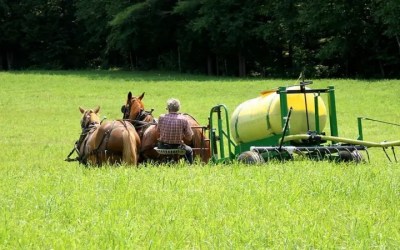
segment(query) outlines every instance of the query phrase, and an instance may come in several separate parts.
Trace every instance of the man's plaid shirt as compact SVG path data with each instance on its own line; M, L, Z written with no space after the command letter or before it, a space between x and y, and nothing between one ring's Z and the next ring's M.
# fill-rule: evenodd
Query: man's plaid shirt
M169 144L182 144L185 137L193 136L193 132L187 120L181 115L177 113L169 113L159 117L158 126L157 124L160 135L159 141Z

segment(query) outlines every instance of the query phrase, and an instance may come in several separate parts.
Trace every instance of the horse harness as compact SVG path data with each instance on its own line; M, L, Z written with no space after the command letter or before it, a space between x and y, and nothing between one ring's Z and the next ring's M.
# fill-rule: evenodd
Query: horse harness
M109 139L111 135L111 133L115 128L114 124L115 126L116 121L113 121L111 128L110 128L107 130L105 132L97 148L95 149L91 152L89 152L89 155L91 155L95 154L97 162L100 162L100 159L99 159L102 153L104 152L105 159L106 157L107 159L107 154L112 155L116 154L116 152L111 151L113 150L108 149L108 145ZM129 133L130 133L126 124L123 120L116 120L121 123L127 131ZM103 150L99 148L104 144L102 143L105 143L104 148Z
M74 148L67 157L66 161L77 161L82 164L87 165L87 160L88 156L92 155L96 155L96 162L99 163L100 161L100 157L103 151L106 157L107 153L111 155L115 153L108 149L108 144L111 133L115 128L115 121L113 121L111 128L105 131L97 148L92 150L86 156L84 152L80 152L83 143L83 149L85 149L87 145L87 142L91 134L92 134L99 128L100 124L98 123L92 123L86 128L82 128L82 132L79 138L75 143ZM129 133L128 128L126 124L123 120L117 120L122 124ZM74 159L69 158L73 152L77 152L78 156ZM105 142L104 150L102 150L100 148L103 144Z
M79 163L81 163L85 165L87 164L87 158L83 156L85 155L80 153L80 149L83 143L85 149L86 145L86 144L89 137L99 126L100 124L96 122L92 122L94 123L90 123L86 128L83 123L81 124L82 130L79 139L75 142L74 147L65 160L66 161L79 161ZM72 159L70 157L75 151L78 155L76 158Z
M151 125L155 125L157 121L153 118L153 122L146 122L144 121L147 116L152 116L152 111L153 113L154 109L152 109L149 111L147 111L141 108L140 110L134 119L129 119L129 117L132 105L128 104L130 105L124 105L121 107L121 111L123 114L123 120L125 121L129 121L134 127L139 135L140 138L142 138L144 131Z

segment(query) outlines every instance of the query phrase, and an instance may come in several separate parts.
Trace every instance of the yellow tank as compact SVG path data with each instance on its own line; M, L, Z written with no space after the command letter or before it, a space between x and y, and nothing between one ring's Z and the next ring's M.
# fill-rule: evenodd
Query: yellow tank
M273 135L282 133L283 128L281 118L280 99L280 95L273 91L269 91L256 98L248 100L242 103L236 108L231 117L230 124L231 132L234 140L238 143L244 143L267 138ZM307 127L306 108L303 92L298 94L288 94L287 97L288 108L293 107L289 124L290 134L302 134L308 131ZM310 130L315 130L315 122L314 93L306 94L308 114ZM319 114L320 130L324 129L326 123L327 117L326 107L322 98L318 96L318 108ZM299 85L287 88L288 90L299 89Z

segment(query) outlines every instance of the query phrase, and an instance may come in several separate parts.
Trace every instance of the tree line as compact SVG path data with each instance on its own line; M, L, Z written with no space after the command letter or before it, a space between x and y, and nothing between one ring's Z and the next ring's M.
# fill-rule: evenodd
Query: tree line
M400 76L400 0L190 0L0 0L0 70L25 69L29 68L48 69L118 68L147 70L156 69L214 75L294 77L303 71L307 76L320 77L365 77L388 78Z

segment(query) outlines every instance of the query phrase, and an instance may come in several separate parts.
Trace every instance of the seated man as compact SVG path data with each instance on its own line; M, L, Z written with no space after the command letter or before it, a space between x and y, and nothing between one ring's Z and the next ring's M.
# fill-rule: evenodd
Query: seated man
M167 101L167 106L168 114L162 115L159 118L157 128L160 135L159 140L158 147L161 149L172 149L181 148L185 150L186 152L185 156L187 161L191 164L193 163L193 151L191 147L184 144L184 139L188 141L192 139L193 132L188 122L185 117L178 113L180 106L180 102L176 99L172 98Z

